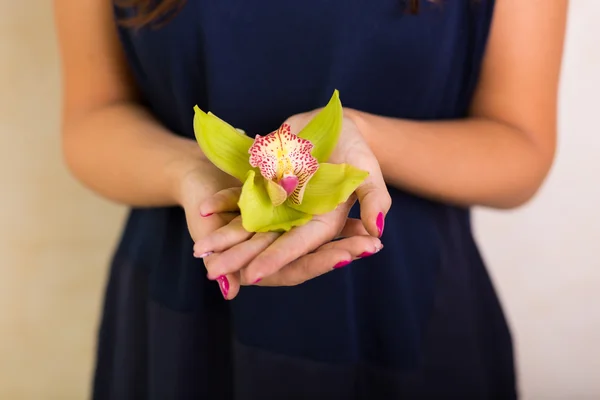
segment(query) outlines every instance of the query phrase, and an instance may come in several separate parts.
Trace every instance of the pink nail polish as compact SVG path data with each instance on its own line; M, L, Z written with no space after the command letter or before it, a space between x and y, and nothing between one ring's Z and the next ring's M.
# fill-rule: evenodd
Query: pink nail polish
M213 213L203 214L201 212L201 216L204 217L208 217L212 215L213 215Z
M259 278L257 279L252 283L255 284L259 283L262 279L263 278Z
M382 236L384 228L385 223L384 218L384 214L381 212L380 212L377 217L376 224L378 230L379 236L380 237Z
M224 298L227 299L227 297L229 290L229 282L226 276L221 276L217 278L217 281L219 285L221 291Z
M341 268L345 266L346 266L351 263L351 260L344 260L339 262L332 268L336 269Z
M382 243L375 249L375 251L374 252L370 252L366 251L362 253L357 257L359 258L363 258L371 256L379 252L384 247Z

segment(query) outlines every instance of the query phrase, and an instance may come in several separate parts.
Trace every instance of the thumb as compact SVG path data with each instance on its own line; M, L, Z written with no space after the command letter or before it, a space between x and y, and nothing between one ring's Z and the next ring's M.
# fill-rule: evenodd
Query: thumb
M360 205L361 220L365 228L371 236L381 237L383 233L385 222L385 217L391 206L392 200L379 170L377 174L371 174L363 184L357 188L356 192Z
M231 188L225 189L218 192L212 196L204 200L200 205L200 215L207 217L216 213L235 212L239 212L238 202L241 192L241 187L235 187Z

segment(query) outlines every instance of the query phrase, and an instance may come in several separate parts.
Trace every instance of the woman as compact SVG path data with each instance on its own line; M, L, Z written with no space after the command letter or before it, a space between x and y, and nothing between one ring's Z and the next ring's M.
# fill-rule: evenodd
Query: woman
M555 147L557 94L567 1L470 0L418 1L383 0L307 1L302 2L218 0L128 0L115 5L108 0L80 2L55 1L64 76L64 152L69 167L80 180L101 195L133 207L112 265L101 328L93 396L97 399L275 399L516 398L511 335L471 233L469 207L479 205L505 209L521 205L535 194L552 164ZM212 166L193 140L193 105L212 113L251 134L272 132L287 120L297 131L338 88L345 108L344 128L335 157L368 169L372 175L356 192L361 211L350 201L335 211L287 233L248 235L231 216L241 184Z

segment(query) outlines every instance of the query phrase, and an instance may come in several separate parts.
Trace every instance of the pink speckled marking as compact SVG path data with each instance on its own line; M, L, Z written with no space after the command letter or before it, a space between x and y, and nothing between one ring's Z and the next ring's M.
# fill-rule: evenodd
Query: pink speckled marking
M249 150L251 166L259 168L262 176L266 179L281 183L282 179L294 176L298 179L298 184L289 195L289 200L297 205L301 203L306 184L318 169L318 161L312 156L311 152L314 146L310 141L299 137L291 132L290 124L283 124L279 129L265 136L257 135L253 144Z

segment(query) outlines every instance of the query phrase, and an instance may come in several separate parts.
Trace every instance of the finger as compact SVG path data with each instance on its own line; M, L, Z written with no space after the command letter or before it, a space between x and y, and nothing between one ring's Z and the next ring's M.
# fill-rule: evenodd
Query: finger
M237 204L241 193L241 187L234 187L219 191L214 195L203 201L200 205L200 212L201 216L206 217L216 213L231 212L238 212L239 208Z
M216 275L213 277L207 276L208 279L216 282L220 290L222 295L225 300L231 300L237 296L240 290L241 283L240 274L238 271L228 274ZM208 270L208 266L214 259L219 257L220 253L218 253L207 257L203 259L204 265Z
M186 211L186 221L191 237L194 242L201 240L212 232L230 223L238 215L230 213L219 213L207 218L202 217L193 213Z
M332 225L318 219L313 220L304 225L295 228L287 232L280 237L264 251L255 258L242 272L241 276L242 282L255 282L268 276L276 272L281 268L296 259L314 250L324 243L334 239L337 234Z
M208 256L205 260L205 265L207 269L209 279L213 279L219 276L234 273L244 268L254 259L274 242L281 234L276 232L265 232L256 234L250 239L242 242L220 253ZM248 283L255 283L255 281L251 281Z
M297 285L326 273L346 266L356 259L363 258L378 252L384 247L380 240L371 236L355 236L342 240L328 243L313 253L303 256L287 265L277 272L261 281L258 285L263 286L292 286ZM242 284L245 284L242 279Z
M354 218L348 218L345 225L341 231L338 235L338 238L342 238L354 236L358 236L369 235L363 224L361 220Z
M372 236L381 237L384 231L385 217L391 206L391 197L379 170L379 174L373 176L373 174L360 186L356 190L360 205L361 215L361 219L366 229Z
M354 236L342 239L341 241L329 242L319 247L316 251L335 249L346 249L353 255L354 259L363 258L379 252L383 248L383 244L379 238L375 238L367 234L367 235Z
M241 217L238 216L228 224L212 232L198 241L194 245L194 257L199 258L203 258L211 254L222 252L252 237L253 233L248 232L242 227Z
M230 284L229 291L228 291L226 296L225 297L226 300L232 300L238 295L241 288L241 277L239 272L236 272L231 274L225 275L228 280Z
M222 295L225 300L231 300L237 296L240 290L240 276L238 271L236 273L225 275L220 276L213 280L218 284L218 285Z

